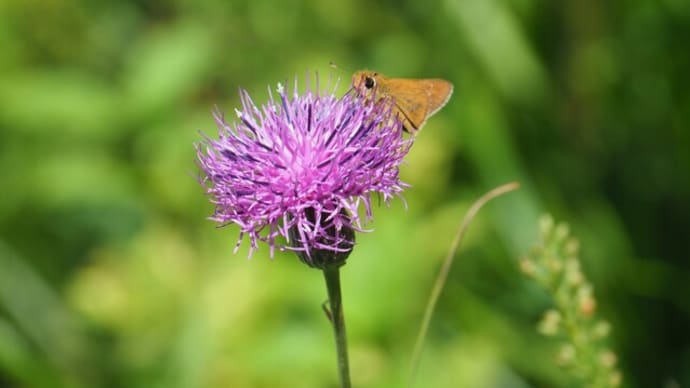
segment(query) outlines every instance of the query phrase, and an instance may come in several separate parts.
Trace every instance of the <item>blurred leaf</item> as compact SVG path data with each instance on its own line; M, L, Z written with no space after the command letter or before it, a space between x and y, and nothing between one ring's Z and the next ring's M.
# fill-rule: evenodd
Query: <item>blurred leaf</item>
M136 188L134 179L130 175L126 167L97 149L93 148L70 153L68 149L44 155L24 176L27 191L25 195L43 204L87 203L122 202L135 201Z
M38 356L24 337L7 321L0 319L0 369L10 375L12 380L19 382L28 387L59 387L64 386L59 382L60 377L53 367L45 363L43 359Z
M188 112L179 112L174 119L164 120L139 134L134 145L134 150L138 165L142 167L142 172L145 176L144 184L151 197L156 198L156 206L165 207L178 212L195 216L205 212L210 214L211 209L206 200L204 189L199 181L199 171L196 161L196 152L194 144L202 139L200 132L214 136L217 131L210 109Z
M76 387L83 386L79 381L89 375L89 371L80 368L86 359L87 343L84 342L84 333L78 319L63 303L53 289L40 278L37 274L2 243L0 244L0 302L22 329L28 338L48 360L51 368L61 371L60 380L55 382L55 386Z
M530 102L538 101L546 96L548 87L544 71L529 44L519 24L511 13L502 2L495 0L447 0L446 5L451 15L456 18L457 22L469 44L474 50L475 54L482 63L496 85L506 96L514 100Z
M55 69L26 69L19 73L13 72L0 75L0 117L12 123L10 130L43 136L45 140L53 141L76 136L99 139L108 138L116 128L115 121L119 113L115 103L116 96L113 90L100 79L75 71Z
M211 37L203 24L190 22L157 27L151 30L137 41L133 42L134 46L128 54L128 65L124 77L125 89L124 106L135 118L167 108L195 90L204 78L214 55Z
M487 190L499 185L517 180L521 185L520 189L495 204L490 210L496 225L511 253L516 257L528 249L529 243L536 235L528 225L533 225L538 217L539 204L532 184L516 152L501 111L495 99L488 93L474 92L475 98L463 106L461 127L465 129L465 140L469 155L483 183Z

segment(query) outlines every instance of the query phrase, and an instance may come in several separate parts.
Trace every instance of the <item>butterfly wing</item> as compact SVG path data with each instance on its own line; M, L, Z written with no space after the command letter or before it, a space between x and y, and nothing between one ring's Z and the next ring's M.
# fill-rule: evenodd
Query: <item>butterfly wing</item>
M405 127L413 132L419 130L425 124L426 120L438 111L448 102L453 90L453 86L450 82L440 79L424 79L420 80L412 79L394 79L388 84L389 90L383 91L387 94L392 96L395 100L396 106L403 117Z

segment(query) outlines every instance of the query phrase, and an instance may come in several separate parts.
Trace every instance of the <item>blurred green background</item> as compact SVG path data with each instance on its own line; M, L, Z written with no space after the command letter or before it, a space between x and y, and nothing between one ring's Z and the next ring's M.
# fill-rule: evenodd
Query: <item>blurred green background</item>
M360 387L402 386L425 301L440 263L463 214L476 196L499 184L518 179L524 188L489 205L476 219L454 266L434 319L418 377L419 387L553 387L573 384L553 362L556 345L533 329L550 300L519 273L516 262L537 239L537 216L545 210L568 222L582 241L584 269L596 287L599 312L613 323L612 342L628 387L690 387L690 130L690 3L685 0L603 2L592 0L277 1L173 1L1 0L0 11L0 387L335 387L337 382L332 331L319 305L326 299L322 276L287 253L269 261L265 247L248 262L246 245L233 256L237 228L218 229L206 218L213 210L198 183L193 144L204 133L216 136L210 113L215 105L230 113L238 105L237 88L247 88L258 103L266 100L266 87L314 70L349 81L349 73L328 68L330 60L348 69L370 68L392 76L447 78L457 86L451 102L424 127L401 173L413 187L406 191L407 211L401 201L375 209L374 233L363 235L342 274L354 385Z

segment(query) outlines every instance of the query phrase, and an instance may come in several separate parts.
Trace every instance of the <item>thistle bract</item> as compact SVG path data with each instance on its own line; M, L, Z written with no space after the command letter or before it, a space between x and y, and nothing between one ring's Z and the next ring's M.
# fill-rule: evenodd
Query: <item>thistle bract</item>
M399 165L411 146L412 138L403 138L401 122L392 111L392 101L364 99L354 92L347 93L342 97L336 97L332 91L320 92L317 78L316 87L299 94L296 82L290 94L279 84L275 98L269 89L269 101L258 108L246 91L240 91L242 110L236 110L237 120L229 124L218 110L213 114L218 128L218 139L205 138L197 146L198 162L203 172L202 181L216 209L210 219L222 225L234 223L242 230L235 251L246 234L250 242L250 256L262 241L269 245L271 258L276 248L296 250L301 259L311 265L315 253L333 252L334 256L349 254L354 243L354 231L363 232L362 226L372 219L371 197L378 194L386 204L394 196L399 195L406 186L399 178ZM362 208L364 216L358 215Z

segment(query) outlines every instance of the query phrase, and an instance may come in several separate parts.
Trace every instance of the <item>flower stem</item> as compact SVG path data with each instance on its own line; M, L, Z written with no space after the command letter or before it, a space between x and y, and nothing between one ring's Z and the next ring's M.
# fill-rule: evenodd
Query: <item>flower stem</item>
M333 265L326 265L323 270L327 288L331 314L331 322L333 326L335 339L340 383L341 388L350 388L351 386L349 371L349 363L348 359L346 331L343 312L339 271L339 264Z

